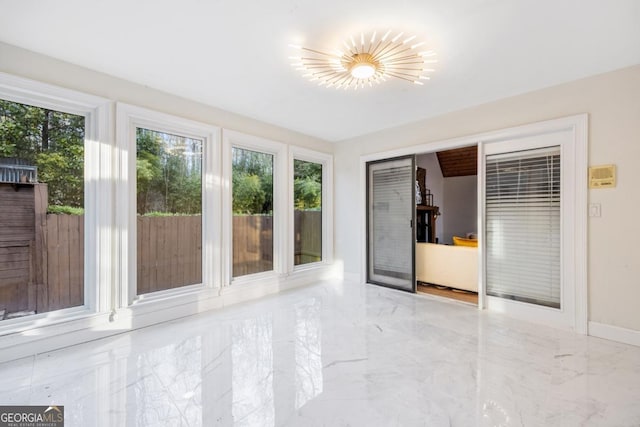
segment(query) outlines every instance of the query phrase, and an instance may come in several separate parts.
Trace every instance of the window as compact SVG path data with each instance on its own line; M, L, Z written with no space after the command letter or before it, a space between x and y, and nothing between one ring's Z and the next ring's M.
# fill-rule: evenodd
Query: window
M110 175L109 104L108 100L5 74L0 73L0 191L0 314L0 334L9 334L31 330L23 339L28 340L38 335L52 336L50 326L75 319L80 322L97 312L105 312L110 303L109 276L112 261L109 242L97 238L111 219L112 197L106 177ZM16 343L12 337L10 347Z
M212 287L220 287L221 269L220 246L220 185L216 178L219 174L219 128L125 104L117 104L117 141L119 145L118 169L134 179L120 179L116 184L116 224L123 232L119 241L119 304L125 306L146 302L164 301L169 306L168 297L177 298Z
M288 195L287 188L287 145L262 138L233 131L223 130L223 183L228 183L223 194L223 250L225 259L224 284L254 284L258 278L263 283L279 282L281 275L287 272L288 229L289 217L287 210Z
M136 132L136 162L137 258L137 295L184 286L202 283L202 164L203 140L137 127Z
M233 232L233 277L274 270L273 260L273 213L274 193L273 189L274 155L236 147L232 147L232 188Z
M294 159L294 185L294 265L299 265L322 261L322 164L302 160Z
M314 268L322 264L332 263L333 232L332 219L332 155L297 147L291 147L289 159L290 163L290 211L292 216L289 227L291 246L289 250L289 263L291 270L300 270Z
M85 116L4 100L0 101L0 320L16 318L84 305L84 154Z

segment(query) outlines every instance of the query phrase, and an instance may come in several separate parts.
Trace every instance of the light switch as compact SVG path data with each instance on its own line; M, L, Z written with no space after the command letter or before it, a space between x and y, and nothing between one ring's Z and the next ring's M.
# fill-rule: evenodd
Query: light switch
M599 203L593 203L589 204L589 217L601 217L601 204Z

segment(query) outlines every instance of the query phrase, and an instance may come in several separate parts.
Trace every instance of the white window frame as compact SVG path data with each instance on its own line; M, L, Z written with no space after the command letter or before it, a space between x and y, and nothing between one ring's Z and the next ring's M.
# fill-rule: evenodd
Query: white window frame
M84 263L84 305L4 321L0 322L0 336L8 335L14 344L33 340L39 335L61 333L75 329L92 322L95 315L108 314L113 307L111 288L112 279L111 266L113 262L110 225L113 217L113 202L111 188L112 163L111 102L106 99L15 76L0 72L0 98L7 100L77 115L85 116L84 175L84 206L85 210ZM55 332L49 331L53 325L59 325ZM10 337L21 332L21 337ZM48 328L46 333L40 329Z
M575 212L581 191L585 191L586 187L580 188L580 166L586 167L586 156L581 160L579 134L580 130L568 124L560 122L556 127L550 126L542 131L528 135L515 135L511 138L494 141L485 141L480 143L482 156L479 160L482 164L482 176L477 177L482 186L482 200L478 200L480 214L483 227L485 229L486 219L485 172L487 155L538 149L545 145L549 147L558 147L560 151L561 172L560 231L561 239L560 256L561 260L560 281L560 309L488 295L486 291L486 256L480 268L483 286L482 298L484 306L491 311L499 312L534 322L564 329L575 330L586 335L586 313L581 313L580 301L584 298L580 289L576 289L579 275L570 267L576 265L579 259L574 242L578 242L582 237L577 235L581 223L579 218L584 219L586 210L582 212ZM482 239L482 250L486 255L486 241Z
M116 290L120 307L137 306L162 302L164 306L173 306L181 299L193 300L203 295L210 296L221 286L221 270L220 185L220 129L217 127L123 103L117 103L117 145L118 149L116 195L117 210L115 220L118 231L119 262L117 275L120 285ZM160 132L203 140L202 219L202 283L139 295L137 293L137 263L136 250L137 246L136 171L136 131L138 127Z
M286 255L289 247L288 230L288 223L290 216L288 212L288 192L286 186L288 182L288 166L287 145L282 143L230 130L223 129L223 179L224 183L223 204L223 217L224 277L224 286L261 283L268 282L286 275L288 271ZM240 276L233 278L233 237L232 233L233 223L232 200L232 151L233 147L274 155L273 173L273 270Z
M291 221L289 221L289 234L290 250L288 254L288 270L296 272L323 267L333 263L333 157L332 155L294 146L289 149L289 204L289 210L291 217ZM295 239L294 208L294 160L300 160L320 164L322 165L322 257L321 261L294 266L295 261L294 246Z

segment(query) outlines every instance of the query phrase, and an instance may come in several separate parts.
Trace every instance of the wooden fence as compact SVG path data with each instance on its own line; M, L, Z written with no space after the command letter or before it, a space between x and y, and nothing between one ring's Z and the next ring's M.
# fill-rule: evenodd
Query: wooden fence
M0 311L4 310L6 314L21 312L34 312L39 313L82 305L84 301L83 288L84 264L84 216L46 215L47 189L46 184L1 184L0 189L0 270Z
M294 264L296 265L319 261L322 259L322 215L321 211L302 211L296 210L294 213L294 228L295 232L294 239Z
M137 217L137 290L140 294L163 290L194 284L202 283L202 225L201 215L195 216Z
M17 192L12 187L0 186L0 309L8 312L31 311L39 313L82 305L84 300L84 216L42 214L46 203L46 187L38 184ZM201 216L137 217L137 279L138 295L202 282L202 228ZM238 276L271 270L273 266L273 216L233 216L233 276ZM294 216L296 235L294 245L296 264L321 260L321 212L296 211Z
M273 269L273 216L248 215L244 216L234 215L233 220L233 277L266 271ZM295 265L318 261L322 260L322 211L303 211L295 210L294 215L294 259Z
M35 266L37 270L41 270L43 275L41 281L38 282L38 312L43 312L84 305L84 216L70 215L46 214L46 226L41 231L44 237L44 251L40 259L36 256L36 260L40 260L41 264Z
M260 215L233 215L233 276L236 277L249 274L272 270L273 268L273 217Z
M35 232L34 211L34 186L5 183L0 183L0 190L0 321L5 313L9 313L36 309L35 295L33 291L34 280L31 267L35 243L34 236Z

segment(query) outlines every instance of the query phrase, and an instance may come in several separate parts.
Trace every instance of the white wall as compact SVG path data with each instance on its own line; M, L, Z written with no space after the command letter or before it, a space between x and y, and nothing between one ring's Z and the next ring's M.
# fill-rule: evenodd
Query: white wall
M477 176L462 176L458 177L448 177L443 179L443 188L444 200L441 210L441 217L437 220L444 219L442 235L440 243L449 244L453 244L452 237L455 236L465 237L466 233L473 232L477 233Z
M640 209L640 166L640 65L505 99L338 143L335 148L336 206L336 258L343 261L347 273L360 275L363 246L360 223L364 208L361 195L365 185L360 179L359 162L363 155L432 142L584 113L589 113L589 165L613 164L617 165L617 187L612 189L589 190L589 202L602 204L601 217L588 219L588 292L590 321L640 331L640 267L637 244L631 236L637 228Z
M416 164L426 170L426 176L425 185L431 192L433 196L433 204L438 207L442 208L444 202L443 195L443 177L437 157L435 153L428 153L416 156ZM444 224L446 222L446 218L438 217L436 221L436 236L442 244Z

